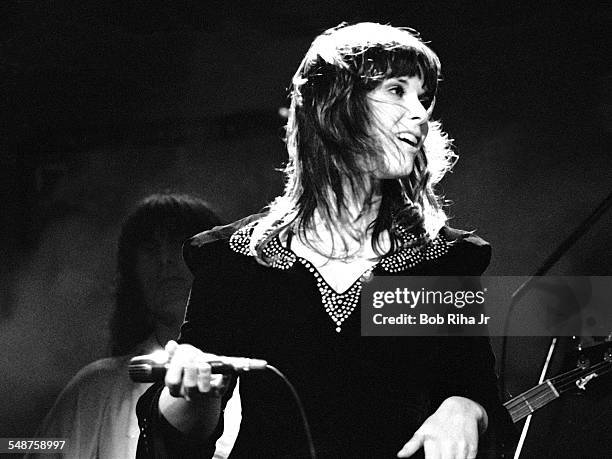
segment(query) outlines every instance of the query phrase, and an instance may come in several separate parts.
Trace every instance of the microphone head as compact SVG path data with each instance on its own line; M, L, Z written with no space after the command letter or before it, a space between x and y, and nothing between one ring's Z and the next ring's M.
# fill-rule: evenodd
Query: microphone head
M128 368L128 372L131 379L136 382L150 382L163 381L165 376L168 365L168 354L162 350L146 355L136 356L131 359Z

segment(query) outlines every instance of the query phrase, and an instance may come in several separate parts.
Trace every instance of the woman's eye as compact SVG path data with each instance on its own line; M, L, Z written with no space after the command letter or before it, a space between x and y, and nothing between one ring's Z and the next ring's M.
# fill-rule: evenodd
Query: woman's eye
M404 91L402 87L400 86L393 86L389 88L389 90L390 92L396 95L401 96L404 94Z

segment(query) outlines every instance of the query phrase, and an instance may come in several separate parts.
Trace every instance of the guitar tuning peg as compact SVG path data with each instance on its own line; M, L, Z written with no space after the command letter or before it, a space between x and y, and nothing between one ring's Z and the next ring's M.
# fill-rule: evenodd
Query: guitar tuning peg
M581 354L578 359L577 363L577 367L581 369L586 369L590 367L590 360L586 356Z

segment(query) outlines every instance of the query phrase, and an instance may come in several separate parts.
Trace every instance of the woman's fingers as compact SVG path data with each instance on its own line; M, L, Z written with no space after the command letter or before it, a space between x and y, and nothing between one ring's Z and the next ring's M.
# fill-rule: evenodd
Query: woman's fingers
M424 441L424 437L417 432L413 436L403 447L397 454L397 458L406 458L410 457L420 449L423 445Z
M199 394L198 385L198 378L199 368L196 366L186 366L183 370L183 381L182 394L186 400L193 400Z
M169 362L165 377L165 384L168 388L171 395L175 397L182 397L181 391L183 379L183 372L184 368L178 357L174 355Z
M211 388L211 369L209 364L207 367L201 368L198 370L197 381L197 385L200 392L205 393L209 392Z
M168 354L170 359L173 355L177 347L179 346L177 342L173 340L169 340L171 341L168 341L165 347L165 350Z
M397 456L401 458L411 457L415 452L422 448L426 459L473 459L477 456L479 434L478 427L481 420L486 418L486 413L480 405L473 401L462 397L450 397L443 402L435 413L428 418L398 453Z
M229 381L221 375L215 375L211 374L211 367L209 362L218 358L214 355L204 353L198 349L190 345L178 345L175 341L171 341L165 346L170 358L165 378L165 383L168 388L171 395L175 397L182 397L188 400L193 400L204 394L212 396L218 396L222 394Z

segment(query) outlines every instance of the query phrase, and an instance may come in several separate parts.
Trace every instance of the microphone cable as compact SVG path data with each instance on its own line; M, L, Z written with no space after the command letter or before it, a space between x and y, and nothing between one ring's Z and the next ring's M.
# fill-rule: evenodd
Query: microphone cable
M271 365L267 364L266 368L274 373L280 377L289 389L294 399L300 413L301 418L309 450L309 454L311 459L316 459L316 453L312 437L310 428L303 405L299 396L295 388L286 376L278 369Z

